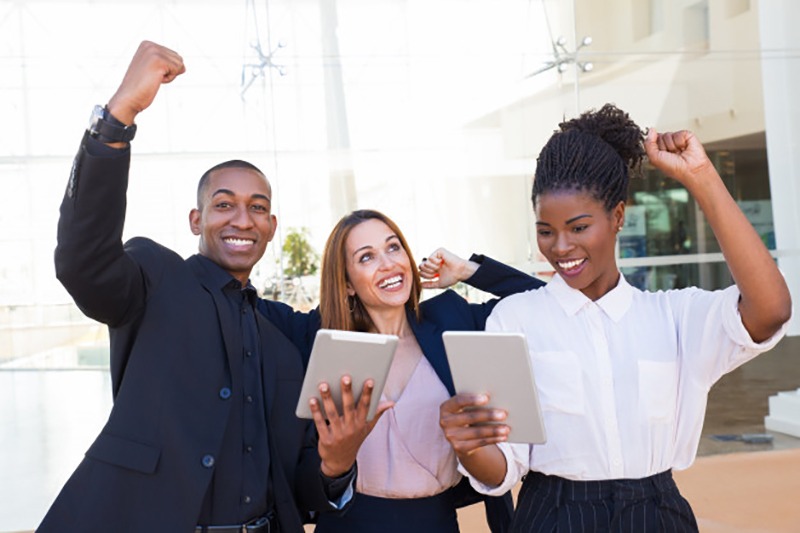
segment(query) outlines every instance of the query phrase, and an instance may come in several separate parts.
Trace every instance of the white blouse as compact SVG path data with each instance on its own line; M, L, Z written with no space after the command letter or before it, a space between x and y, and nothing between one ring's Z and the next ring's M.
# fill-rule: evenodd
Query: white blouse
M546 287L507 297L497 305L487 322L487 331L516 331L526 335L548 439L544 445L499 444L509 466L504 480L499 487L489 487L471 478L472 485L482 493L499 495L510 489L530 470L574 480L596 480L645 477L671 469L686 469L694 461L701 434L709 389L720 377L775 345L784 335L786 326L764 343L753 342L743 325L738 310L739 291L736 286L713 292L694 288L646 293L629 285L622 275L616 288L594 302L556 275Z
M421 356L407 384L393 407L384 413L363 443L357 455L358 470L357 491L368 495L387 498L417 498L435 495L457 484L462 477L458 471L455 454L445 437L439 425L439 405L451 396L425 357Z

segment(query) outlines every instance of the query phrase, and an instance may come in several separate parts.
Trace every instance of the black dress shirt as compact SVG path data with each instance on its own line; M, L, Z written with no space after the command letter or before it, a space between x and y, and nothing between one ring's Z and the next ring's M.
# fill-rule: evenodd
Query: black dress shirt
M212 480L206 495L199 519L200 525L218 525L239 524L262 515L272 508L268 485L270 461L262 375L262 357L258 329L254 313L257 296L256 290L249 282L245 287L212 261L202 257L214 282L213 286L219 286L228 304L224 312L230 313L230 320L238 329L237 340L241 339L240 353L231 368L231 387L220 391L231 403L231 412L220 452L217 456Z

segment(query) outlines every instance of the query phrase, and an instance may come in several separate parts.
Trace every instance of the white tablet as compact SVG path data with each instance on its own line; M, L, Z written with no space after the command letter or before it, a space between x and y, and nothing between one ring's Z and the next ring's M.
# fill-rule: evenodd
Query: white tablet
M511 427L508 442L542 444L547 440L525 336L520 333L511 333L448 331L443 333L443 339L456 391L460 393L485 393L489 395L489 406L506 410L508 415L504 423Z
M377 408L398 341L398 336L360 332L320 329L316 335L295 414L301 418L313 418L309 405L310 398L317 397L321 403L318 387L321 382L327 382L338 411L341 415L342 406L340 384L341 377L346 374L351 375L354 398L358 402L365 380L372 378L375 384L368 414L368 419L372 419Z

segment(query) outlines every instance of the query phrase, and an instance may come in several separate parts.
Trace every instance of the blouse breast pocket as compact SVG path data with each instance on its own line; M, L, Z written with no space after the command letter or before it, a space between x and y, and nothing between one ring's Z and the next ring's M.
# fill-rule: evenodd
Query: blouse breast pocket
M570 351L537 351L532 353L532 364L535 381L543 411L551 411L572 414L583 414L585 410L584 401L583 375L577 354Z
M660 422L671 422L674 418L677 407L678 368L675 361L654 361L640 360L638 364L640 409L644 410L644 414L648 420Z

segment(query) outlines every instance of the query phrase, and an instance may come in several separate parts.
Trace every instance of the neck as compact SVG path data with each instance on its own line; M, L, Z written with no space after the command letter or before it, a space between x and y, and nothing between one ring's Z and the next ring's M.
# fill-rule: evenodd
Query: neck
M367 310L376 329L376 333L395 335L402 338L412 333L411 332L404 306L399 308L395 308L383 310Z

